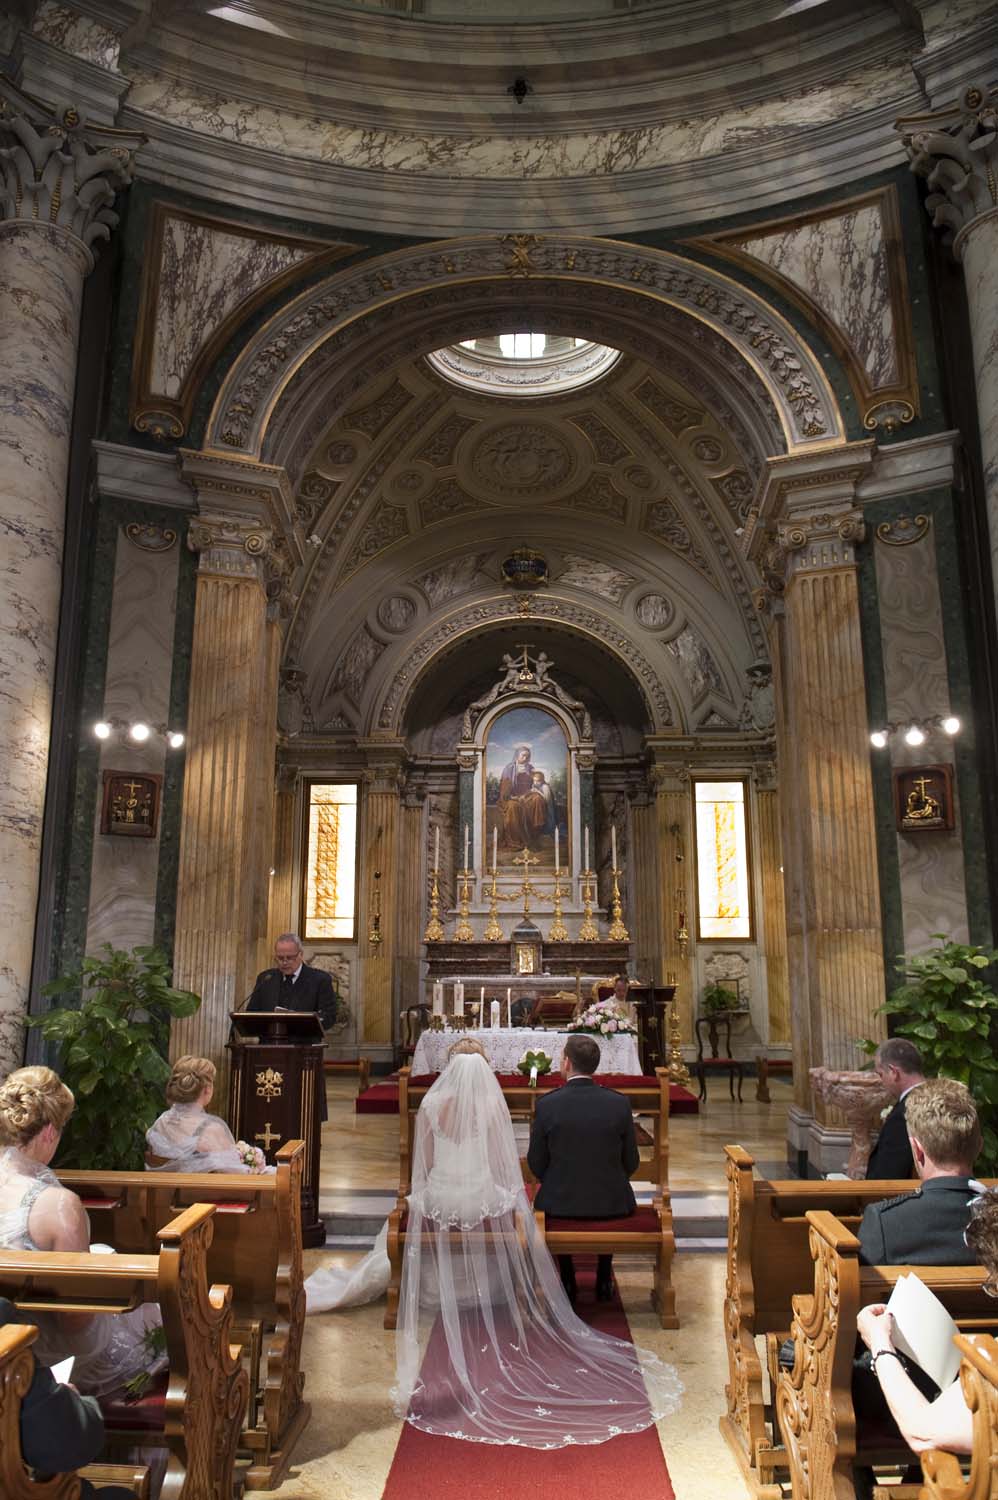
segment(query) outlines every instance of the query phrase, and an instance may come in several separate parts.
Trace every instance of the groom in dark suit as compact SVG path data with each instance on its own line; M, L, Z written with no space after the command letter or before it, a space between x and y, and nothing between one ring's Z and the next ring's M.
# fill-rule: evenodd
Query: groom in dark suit
M301 940L296 933L285 933L278 938L275 945L275 967L261 972L246 1006L247 1011L273 1011L279 1008L316 1013L327 1028L335 1020L336 1002L330 975L326 971L304 964Z
M630 1105L623 1095L594 1083L593 1078L600 1061L600 1047L590 1035L570 1035L565 1044L560 1069L566 1085L538 1099L527 1159L531 1170L541 1183L534 1206L557 1218L613 1219L632 1215L637 1205L629 1179L638 1166L639 1157ZM599 1255L597 1262L596 1297L607 1301L613 1296L612 1255ZM559 1256L560 1273L568 1295L574 1301L576 1294L575 1273L571 1255Z
M917 1047L907 1039L896 1037L879 1044L874 1057L874 1069L883 1086L896 1102L884 1121L867 1166L867 1180L912 1177L914 1164L905 1112L905 1101L910 1092L925 1082L922 1059Z

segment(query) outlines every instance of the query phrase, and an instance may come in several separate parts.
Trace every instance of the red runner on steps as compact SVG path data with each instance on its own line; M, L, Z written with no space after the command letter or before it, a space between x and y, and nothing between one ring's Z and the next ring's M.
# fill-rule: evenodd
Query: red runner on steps
M526 1494L554 1494L564 1485L564 1493L585 1500L676 1500L655 1426L639 1433L620 1435L602 1444L543 1451L464 1441L427 1435L407 1423L403 1428L381 1500L523 1500ZM576 1258L579 1289L578 1316L599 1331L630 1341L630 1333L619 1295L609 1304L594 1301L595 1259Z

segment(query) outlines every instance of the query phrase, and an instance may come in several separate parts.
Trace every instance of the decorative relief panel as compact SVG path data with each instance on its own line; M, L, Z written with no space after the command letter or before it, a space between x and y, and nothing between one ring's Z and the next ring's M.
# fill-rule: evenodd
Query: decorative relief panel
M357 630L344 650L338 662L330 684L332 690L345 692L355 705L360 705L369 674L386 648L384 644L376 639L365 625Z
M453 519L457 516L482 509L482 502L467 494L456 480L448 479L440 484L427 496L418 502L418 507L421 523L425 527Z
M572 477L576 468L576 457L554 426L520 422L506 424L485 433L477 440L470 457L470 475L488 492L500 499L517 503L526 497L543 501L546 491L561 489Z
M451 463L458 445L463 436L478 424L476 420L457 413L452 413L430 436L422 447L418 449L414 457L438 468L443 467Z
M715 580L707 558L693 538L672 502L668 500L658 500L647 507L642 520L642 530L662 543L694 567L714 585Z
M635 614L641 624L647 629L658 630L663 629L671 623L675 615L674 607L670 600L660 593L650 593L643 596L638 602L635 608Z
M349 466L357 459L357 446L348 440L338 439L331 442L326 449L325 460L328 465L335 468Z
M393 633L402 633L407 630L415 618L417 611L414 601L403 595L394 595L381 600L377 610L377 618L380 625L385 629Z
M555 502L559 507L597 515L622 522L626 517L627 503L607 476L595 473L578 489L560 501Z
M701 425L705 417L704 411L683 403L663 390L652 377L647 377L636 389L634 393L638 400L676 436L687 429Z
M702 636L694 627L687 625L677 637L665 644L665 648L678 664L690 690L691 699L695 706L709 692L717 692L727 697L722 676L713 657Z
M597 461L607 465L613 465L631 454L631 450L595 412L585 412L571 417L572 424L585 434L591 445Z
M579 555L566 553L563 560L565 565L559 575L559 582L593 594L614 604L619 604L625 593L636 581L634 576L603 562Z
M486 554L461 557L423 573L415 581L426 597L430 605L435 608L451 599L470 591L487 559Z
M414 397L396 378L375 400L363 407L348 413L343 419L342 426L360 432L372 440L387 428L394 419Z
M377 506L357 542L349 554L344 570L345 577L396 542L411 534L406 511L382 501Z
M742 469L735 469L729 473L712 479L711 484L739 526L744 526L755 495L755 486L747 473Z

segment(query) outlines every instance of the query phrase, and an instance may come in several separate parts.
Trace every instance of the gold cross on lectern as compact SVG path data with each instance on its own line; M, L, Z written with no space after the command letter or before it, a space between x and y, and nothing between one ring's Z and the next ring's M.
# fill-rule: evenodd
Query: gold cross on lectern
M267 1121L265 1125L265 1132L254 1134L254 1140L261 1141L265 1151L269 1151L272 1144L281 1140L281 1136L277 1133L272 1132L271 1122Z

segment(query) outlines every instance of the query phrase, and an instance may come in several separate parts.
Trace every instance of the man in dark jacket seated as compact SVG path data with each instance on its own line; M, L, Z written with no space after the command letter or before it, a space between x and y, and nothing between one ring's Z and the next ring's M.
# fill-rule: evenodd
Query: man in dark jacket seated
M21 1403L20 1434L22 1458L38 1477L51 1477L71 1472L96 1460L104 1445L104 1424L97 1401L92 1397L82 1396L70 1385L57 1383L50 1371L36 1364L33 1379ZM131 1490L117 1486L102 1486L99 1490L83 1479L80 1500L132 1500ZM11 1323L28 1324L32 1321L5 1298L0 1298L0 1327Z
M538 1098L527 1158L530 1168L540 1183L534 1206L557 1218L611 1219L633 1215L637 1203L629 1180L640 1161L630 1104L623 1095L594 1083L593 1078L600 1061L600 1047L591 1035L570 1035L565 1044L560 1067L566 1085ZM597 1262L596 1297L607 1301L613 1296L612 1255L599 1255ZM562 1280L572 1301L576 1295L575 1271L571 1255L558 1256Z
M903 1038L892 1038L880 1044L874 1055L874 1069L884 1088L897 1101L883 1123L867 1166L867 1180L911 1177L913 1170L913 1160L905 1118L905 1102L911 1091L925 1082L921 1055L913 1043Z

